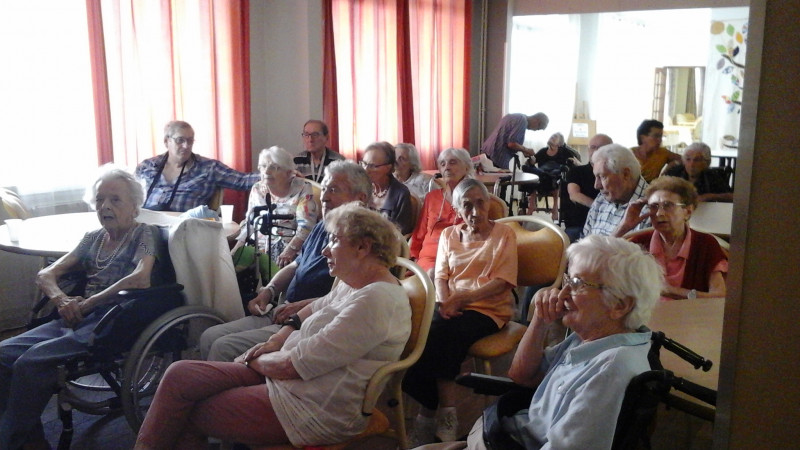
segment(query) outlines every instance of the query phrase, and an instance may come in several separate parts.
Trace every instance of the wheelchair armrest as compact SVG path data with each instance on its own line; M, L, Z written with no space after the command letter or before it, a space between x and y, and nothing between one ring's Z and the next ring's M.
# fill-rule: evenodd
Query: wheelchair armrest
M137 300L176 293L184 289L183 285L176 283L141 289L133 289L120 291L118 294L119 299L113 307L107 311L94 328L94 334L101 334L123 310L131 307Z
M498 396L511 391L529 391L533 392L532 388L519 385L513 382L510 378L476 373L467 373L456 376L456 382L460 385L471 388L476 394Z
M184 286L177 283L169 284L142 289L134 289L119 291L118 296L125 300L129 300L134 298L138 298L146 296L161 295L169 293L178 292L183 290Z

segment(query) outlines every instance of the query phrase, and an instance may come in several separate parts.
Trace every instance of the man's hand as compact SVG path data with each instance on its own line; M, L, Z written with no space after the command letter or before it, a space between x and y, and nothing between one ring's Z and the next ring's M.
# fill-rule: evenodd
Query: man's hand
M534 158L535 152L531 149L529 149L517 143L513 142L507 144L507 147L517 152L521 152L527 156L529 157L533 157L533 163L535 163L535 156Z
M247 306L248 310L252 315L256 316L260 316L262 315L258 308L259 306L263 311L266 307L266 305L270 303L272 299L271 290L265 289L256 296L256 297L249 301Z

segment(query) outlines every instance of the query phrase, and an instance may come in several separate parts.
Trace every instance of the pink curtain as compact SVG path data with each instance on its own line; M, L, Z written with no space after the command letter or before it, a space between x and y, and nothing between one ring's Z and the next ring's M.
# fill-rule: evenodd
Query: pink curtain
M375 140L385 140L393 143L412 142L419 148L424 167L433 167L436 154L446 147L465 147L468 142L468 112L470 7L468 0L326 0L324 12L331 29L325 33L326 62L333 58L336 67L330 77L326 77L325 116L338 119L338 151L349 158L355 158L360 150ZM328 56L332 48L335 56Z
M91 8L90 17L98 26L92 29L92 42L104 42L108 101L96 95L97 109L102 110L106 101L110 110L107 114L113 131L113 160L133 168L141 160L163 152L163 125L170 120L177 119L191 123L196 133L195 152L221 161L240 170L252 170L248 115L249 109L248 0L135 0L124 2L116 0L101 0L103 23L97 24L97 7ZM93 60L95 72L102 72L99 54Z

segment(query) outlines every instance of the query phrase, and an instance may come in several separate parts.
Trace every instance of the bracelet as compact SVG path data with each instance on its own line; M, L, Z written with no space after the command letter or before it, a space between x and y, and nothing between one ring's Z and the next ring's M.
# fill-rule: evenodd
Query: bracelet
M274 300L276 297L276 292L274 286L270 284L268 284L264 289L269 291L271 295L271 300Z
M290 326L294 328L296 330L300 330L302 322L300 318L297 314L292 314L288 319L284 321L283 325L286 326Z

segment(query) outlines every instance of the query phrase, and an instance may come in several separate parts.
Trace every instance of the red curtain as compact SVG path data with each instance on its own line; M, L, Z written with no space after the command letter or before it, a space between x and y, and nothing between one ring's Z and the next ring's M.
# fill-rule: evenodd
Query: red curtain
M340 153L352 159L372 141L385 140L393 143L408 142L416 144L425 167L433 167L437 152L449 147L467 147L468 141L469 105L468 101L471 10L469 0L325 0L325 61L334 63L326 66L324 109L326 118L338 120L336 144Z
M250 107L249 52L249 0L135 0L124 2L116 0L86 1L88 6L98 132L98 156L101 163L112 160L121 165L134 167L142 160L165 151L163 140L163 126L170 120L184 120L192 124L196 134L195 153L219 160L235 169L248 172L252 170L249 112ZM246 193L226 192L226 202L243 205Z

